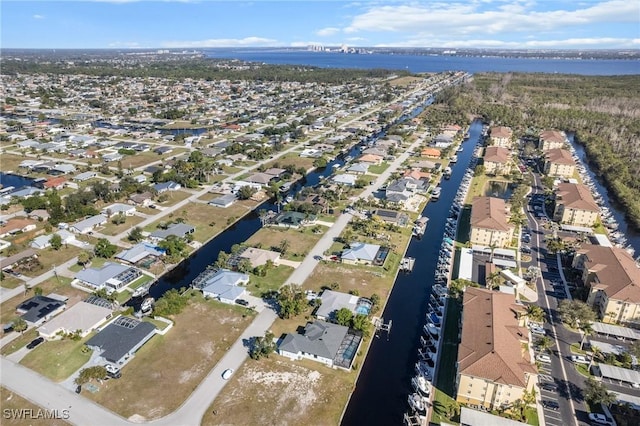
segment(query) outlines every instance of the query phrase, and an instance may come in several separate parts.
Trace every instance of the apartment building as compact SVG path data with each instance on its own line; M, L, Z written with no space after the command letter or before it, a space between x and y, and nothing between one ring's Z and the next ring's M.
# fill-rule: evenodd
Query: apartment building
M494 197L475 197L472 202L471 219L471 233L470 240L471 244L477 244L486 246L503 247L510 245L513 236L514 228L508 221L508 213L506 204L503 199Z
M566 135L562 132L557 130L544 130L539 136L539 144L538 148L543 151L548 151L552 149L560 149L564 147L567 142Z
M511 158L511 152L509 149L497 146L490 146L485 149L485 153L483 159L484 170L487 175L508 175L511 171L511 167L513 164Z
M490 145L500 147L507 148L511 148L512 142L513 133L511 128L503 126L490 127Z
M570 152L564 149L556 148L557 149L552 149L546 152L545 156L544 171L548 176L572 178L576 168L576 164Z
M600 210L598 205L595 201L588 187L582 184L566 183L561 183L557 186L556 193L554 215L554 220L564 224L579 226L592 226L598 221Z

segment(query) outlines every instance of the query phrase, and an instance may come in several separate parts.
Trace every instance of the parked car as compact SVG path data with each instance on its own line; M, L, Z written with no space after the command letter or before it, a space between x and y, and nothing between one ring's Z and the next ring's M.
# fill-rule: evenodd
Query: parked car
M222 374L222 378L225 380L227 380L233 375L234 371L233 369L226 369Z
M596 413L589 413L588 418L589 416L589 420L599 424L608 424L610 423L608 419L604 414Z
M546 331L544 328L537 326L532 326L531 328L531 332L534 334L540 335L542 336L546 335Z
M13 331L13 323L3 324L3 333L9 333Z
M556 411L559 409L559 405L556 401L544 400L543 400L542 404L544 408L547 408Z
M42 337L37 337L37 338L33 340L29 343L26 346L26 348L30 350L34 348L43 342L44 342L44 338Z
M536 356L536 360L541 361L539 362L550 363L551 361L551 359L549 355L543 354L539 354Z
M243 299L237 299L236 298L235 303L240 305L243 306L249 306L249 302L247 300Z
M570 358L571 361L578 364L589 364L589 360L585 357L580 355L572 355Z
M544 383L540 386L543 390L551 392L556 392L558 391L558 387L556 384L552 383Z
M111 364L106 364L105 367L107 371L108 377L111 378L117 379L121 377L122 375L120 368Z

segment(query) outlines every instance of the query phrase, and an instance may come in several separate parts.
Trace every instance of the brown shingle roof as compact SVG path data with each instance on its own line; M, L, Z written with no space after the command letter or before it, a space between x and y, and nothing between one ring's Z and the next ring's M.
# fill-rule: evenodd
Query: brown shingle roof
M477 228L490 229L502 231L508 231L510 227L507 220L506 205L503 199L492 197L475 197L472 202L471 221L471 226Z
M557 130L545 130L540 134L539 138L544 141L563 143L566 142L566 139L562 132L561 132Z
M584 263L586 268L597 277L597 283L593 285L593 288L600 289L604 291L609 299L621 300L636 303L640 303L640 271L633 258L626 250L614 247L608 247L596 245L584 245L578 252L579 255L584 255L586 258Z
M501 147L491 146L486 148L484 158L483 156L485 162L504 163L508 163L511 159L511 154L509 149Z
M484 378L498 383L522 387L527 386L526 373L536 374L536 370L530 359L529 352L522 346L528 339L527 329L518 325L517 312L524 311L524 307L515 303L515 299L512 294L502 293L479 288L468 287L465 291L463 302L463 314L462 335L458 353L458 371L462 374Z
M599 212L599 206L595 201L588 187L582 184L564 183L560 183L557 188L556 193L556 202L565 206L565 208L569 208L577 210L594 211Z
M575 165L575 162L570 152L566 150L557 148L549 150L546 154L546 159L548 162L556 164Z
M493 138L511 138L513 132L512 131L509 127L501 126L495 126L497 127L492 127L490 130L490 136Z

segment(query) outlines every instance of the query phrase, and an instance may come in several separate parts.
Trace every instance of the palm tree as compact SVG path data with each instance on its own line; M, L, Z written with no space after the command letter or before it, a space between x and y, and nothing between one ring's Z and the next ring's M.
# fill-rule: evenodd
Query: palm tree
M500 281L500 273L498 272L492 272L486 279L486 283L488 288L493 289L495 289L499 287Z
M597 358L600 359L602 352L599 347L595 346L592 346L591 349L591 358L589 362L588 370L590 371L591 368L595 359Z
M584 343L587 337L593 334L594 332L591 322L581 322L579 326L579 330L583 333L580 344L580 348L582 351Z
M535 345L541 350L539 351L545 352L549 350L553 345L554 343L552 339L547 336L543 336L536 340Z
M537 322L543 322L545 318L545 313L543 309L539 306L537 305L531 304L527 306L526 314L529 318L531 320Z

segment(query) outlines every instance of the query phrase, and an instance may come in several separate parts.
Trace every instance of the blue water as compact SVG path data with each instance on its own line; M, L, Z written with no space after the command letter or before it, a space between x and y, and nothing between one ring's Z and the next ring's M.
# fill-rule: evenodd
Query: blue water
M272 64L291 64L306 65L327 68L351 68L366 69L381 68L395 70L406 70L414 73L423 72L438 72L454 70L460 70L472 73L489 72L524 72L557 73L588 75L629 75L640 74L640 60L595 60L479 57L443 56L437 55L366 54L362 55L327 52L258 50L254 49L212 49L204 51L208 57L215 58L235 59Z
M2 186L4 188L12 186L17 189L21 188L25 186L31 186L33 183L33 179L11 174L8 174L0 172L0 183Z

